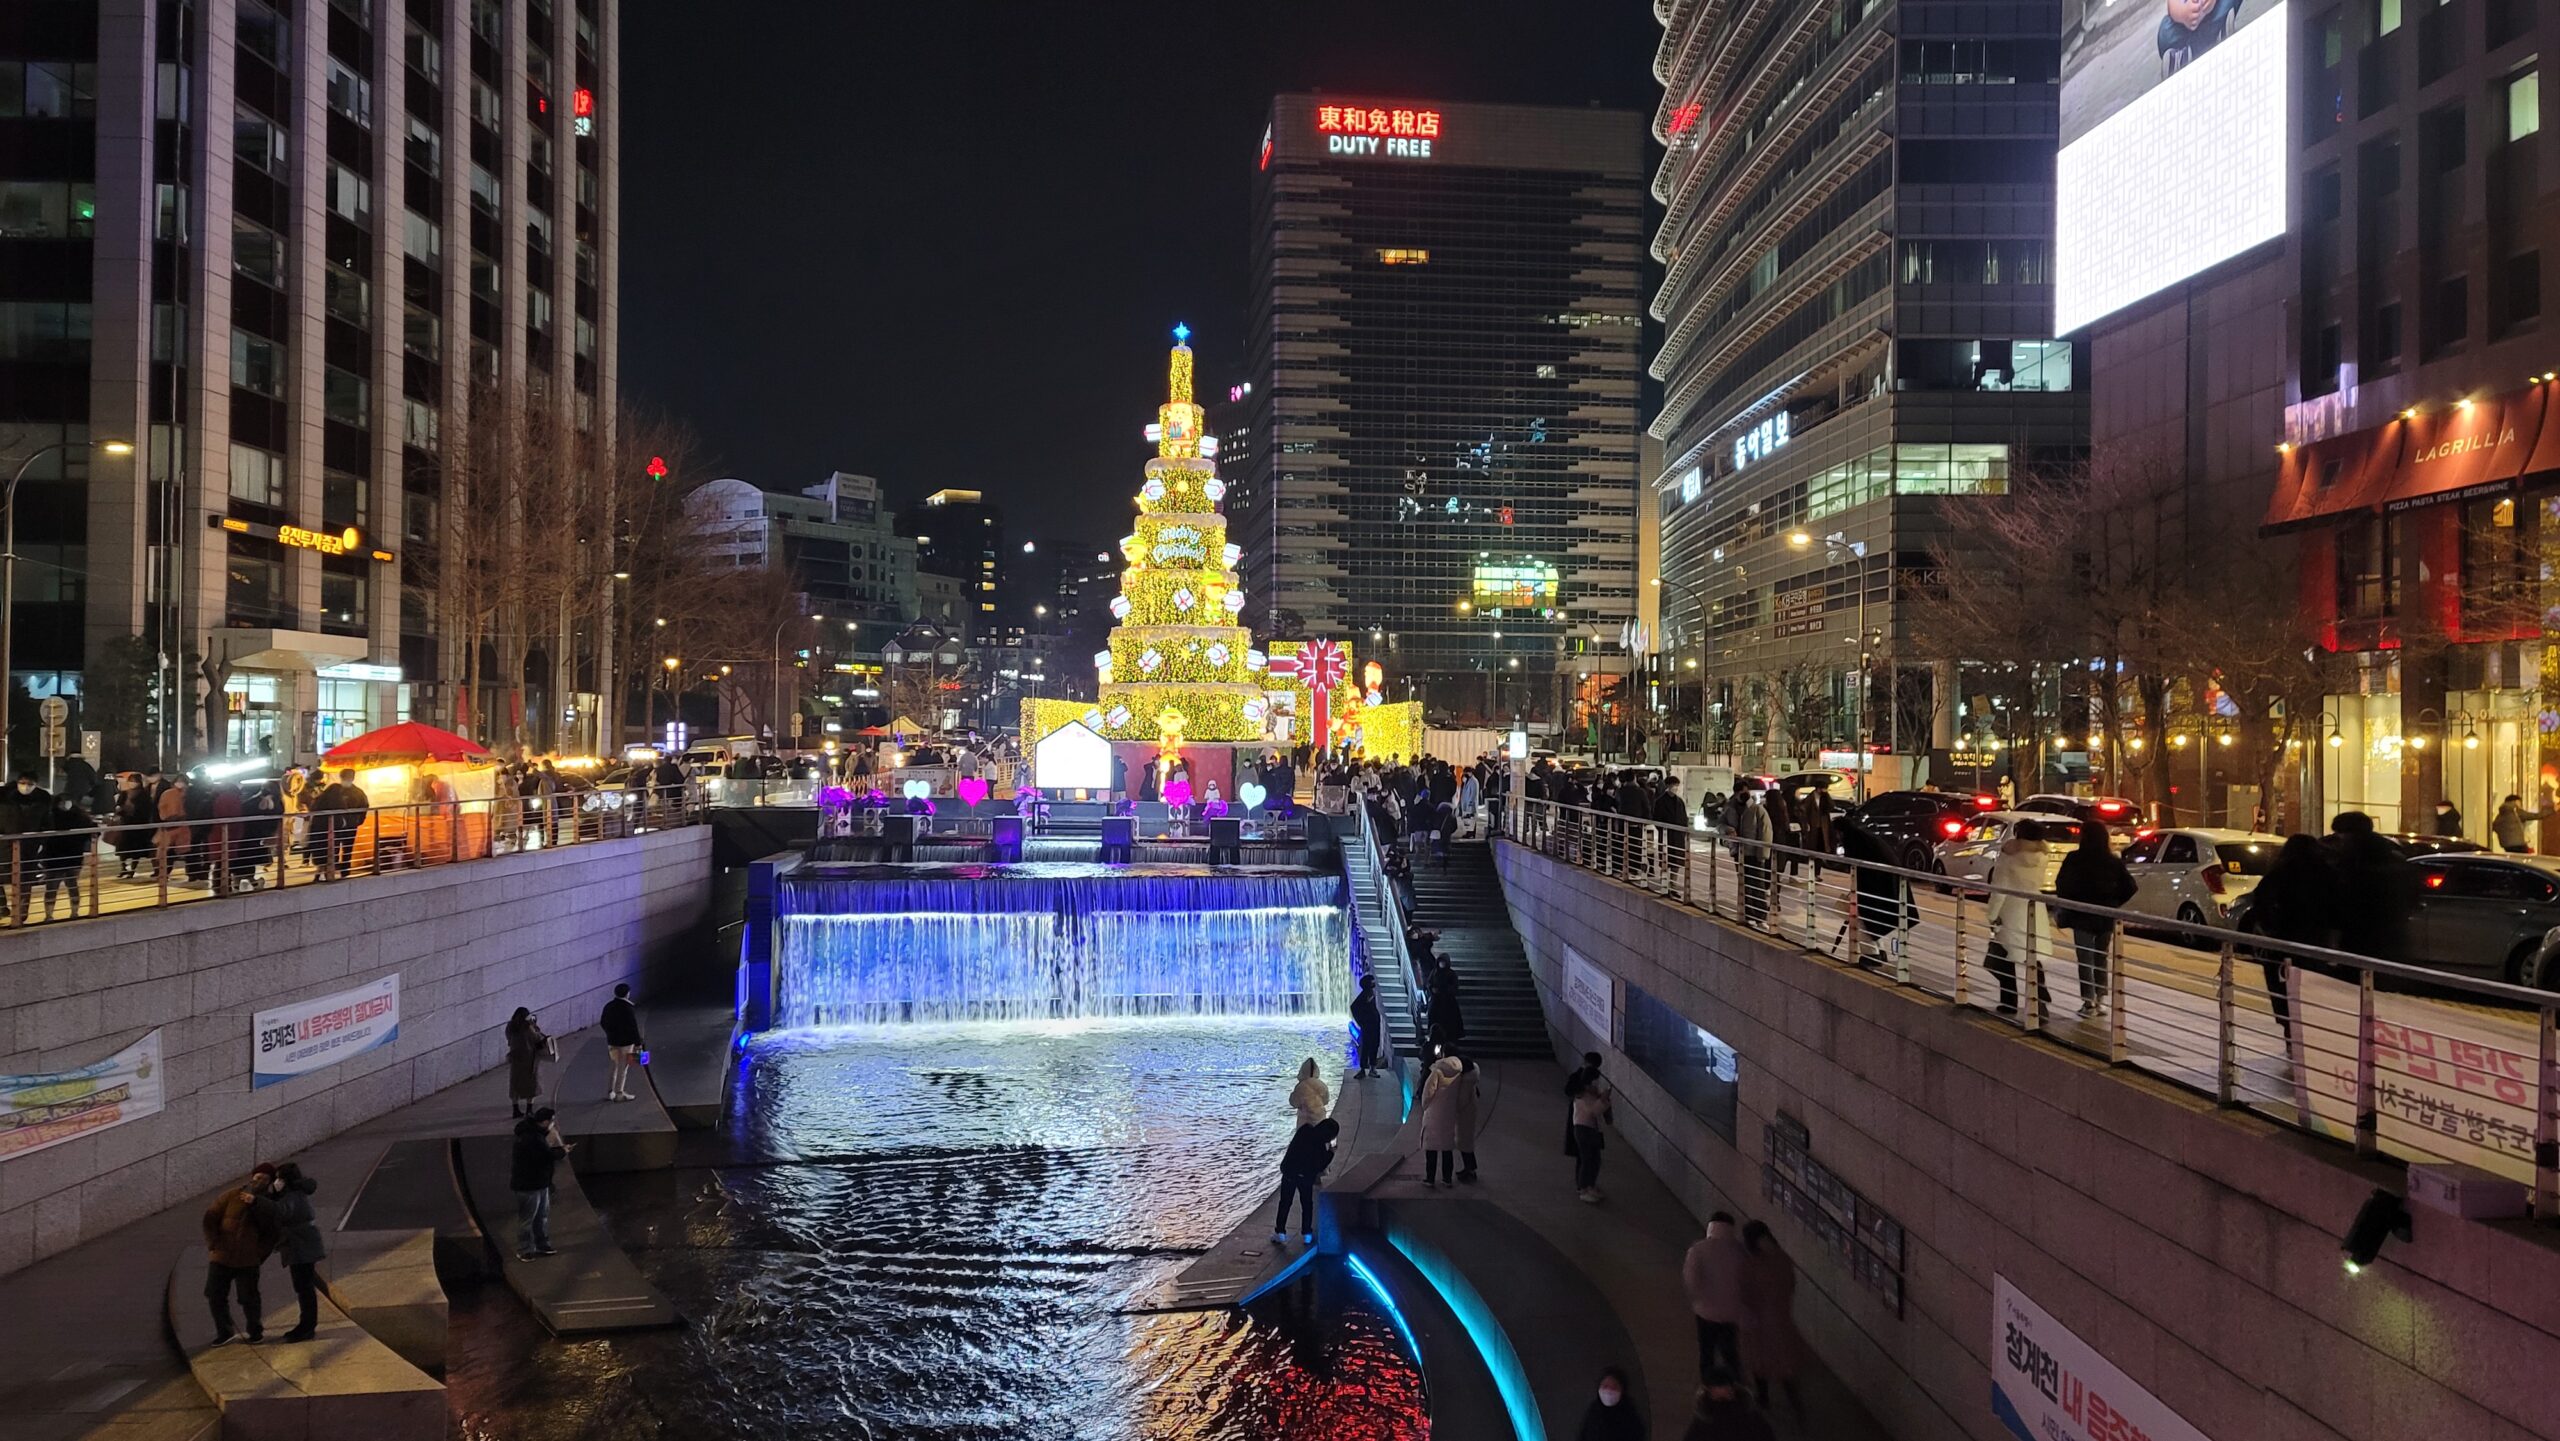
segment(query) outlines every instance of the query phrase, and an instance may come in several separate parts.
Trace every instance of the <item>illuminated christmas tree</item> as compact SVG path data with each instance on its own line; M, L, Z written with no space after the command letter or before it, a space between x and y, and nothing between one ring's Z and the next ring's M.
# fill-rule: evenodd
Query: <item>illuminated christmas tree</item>
M1237 618L1246 604L1235 570L1239 549L1228 543L1220 502L1226 490L1214 471L1215 439L1203 434L1203 410L1193 400L1193 359L1187 326L1176 326L1169 368L1169 399L1145 433L1159 453L1146 465L1135 530L1119 543L1126 561L1108 651L1096 654L1101 696L1089 719L1112 739L1158 742L1171 730L1183 742L1250 742L1262 736L1266 701L1259 677L1265 662Z

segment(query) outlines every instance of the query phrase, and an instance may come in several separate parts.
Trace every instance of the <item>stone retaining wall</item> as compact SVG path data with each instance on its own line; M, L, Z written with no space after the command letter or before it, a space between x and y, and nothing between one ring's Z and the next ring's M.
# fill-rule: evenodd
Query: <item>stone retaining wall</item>
M1497 850L1510 913L1526 944L1559 1055L1604 1051L1621 1135L1700 1217L1718 1208L1765 1219L1800 1265L1799 1322L1818 1352L1901 1441L2010 1441L1989 1407L1993 1274L1998 1273L2214 1441L2404 1441L2425 1436L2504 1441L2560 1434L2560 1230L2417 1213L2414 1243L2392 1242L2360 1277L2344 1273L2338 1239L2375 1185L2400 1189L2401 1173L2163 1083L2020 1035L1997 1023L1503 842ZM1738 1051L1739 1116L1734 1143L1716 1135L1561 1003L1565 946L1590 963L1664 1002ZM1761 1198L1764 1130L1781 1110L1808 1128L1812 1155L1906 1227L1905 1310L1899 1317L1815 1245L1807 1228Z
M193 1196L247 1170L491 1068L505 1059L501 1027L518 1004L535 1008L554 1032L591 1025L615 982L671 983L707 907L711 878L709 827L697 827L401 874L285 889L0 934L0 1075L51 1071L91 1064L161 1027L168 1103L160 1114L0 1164L0 1275ZM250 1027L255 1011L354 987L396 971L401 977L401 1030L394 1043L289 1081L252 1091Z

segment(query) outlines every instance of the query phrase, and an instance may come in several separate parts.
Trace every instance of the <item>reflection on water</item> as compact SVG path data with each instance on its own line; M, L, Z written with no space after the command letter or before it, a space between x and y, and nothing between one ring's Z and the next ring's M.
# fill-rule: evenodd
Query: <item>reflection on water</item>
M745 1065L728 1127L699 1137L674 1171L592 1179L587 1189L648 1275L689 1318L685 1330L565 1344L546 1338L500 1286L456 1296L450 1381L463 1435L517 1441L594 1436L1159 1439L1170 1441L1424 1437L1420 1380L1388 1320L1350 1277L1319 1269L1245 1313L1118 1314L1267 1199L1291 1122L1284 1099L1299 1059L1314 1053L1339 1072L1341 1024L1224 1022L994 1027L941 1026L767 1037Z

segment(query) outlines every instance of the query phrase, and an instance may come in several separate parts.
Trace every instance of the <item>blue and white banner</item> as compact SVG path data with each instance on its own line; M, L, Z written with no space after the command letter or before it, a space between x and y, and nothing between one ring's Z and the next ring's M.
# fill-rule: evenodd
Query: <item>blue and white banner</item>
M2024 1441L2205 1441L2206 1437L2099 1355L1995 1272L1991 1370L1994 1414L2010 1433Z
M253 1025L253 1089L286 1081L396 1040L399 1023L399 975L395 973L356 989L294 1003L256 1013Z
M101 1061L69 1071L0 1076L0 1161L18 1158L91 1133L157 1114L163 1109L162 1032L155 1029L136 1043Z

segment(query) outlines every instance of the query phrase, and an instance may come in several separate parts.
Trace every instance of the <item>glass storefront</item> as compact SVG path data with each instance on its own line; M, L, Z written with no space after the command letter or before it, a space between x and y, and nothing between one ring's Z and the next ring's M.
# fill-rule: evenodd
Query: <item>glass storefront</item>
M281 757L290 755L292 738L287 710L293 684L290 677L254 672L240 672L227 678L224 687L229 718L228 753L239 755L273 754Z
M316 713L316 751L322 755L337 745L373 729L369 708L370 682L322 678L318 682L318 701Z

